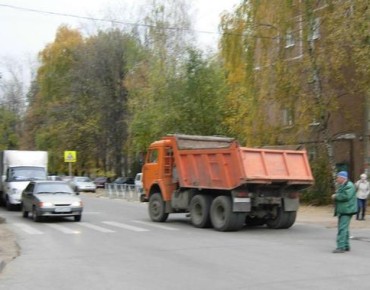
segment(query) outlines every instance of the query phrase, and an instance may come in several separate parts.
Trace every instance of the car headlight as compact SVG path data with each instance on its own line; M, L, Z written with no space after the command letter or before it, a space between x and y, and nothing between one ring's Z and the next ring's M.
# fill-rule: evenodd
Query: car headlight
M82 202L80 201L76 201L72 203L71 206L76 207L82 207Z
M40 202L39 205L39 207L43 208L44 207L52 207L53 205L53 203L49 202Z

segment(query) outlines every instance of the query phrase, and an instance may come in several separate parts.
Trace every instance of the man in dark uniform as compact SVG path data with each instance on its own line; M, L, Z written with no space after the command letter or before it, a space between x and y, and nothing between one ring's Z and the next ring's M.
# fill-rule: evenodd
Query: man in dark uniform
M357 213L357 207L356 190L354 184L348 180L348 174L346 171L342 171L337 174L337 188L336 193L332 195L332 199L334 200L335 204L335 216L338 216L338 230L336 244L337 242L337 247L332 253L343 253L346 251L350 251L349 238L349 228L351 219L353 215Z

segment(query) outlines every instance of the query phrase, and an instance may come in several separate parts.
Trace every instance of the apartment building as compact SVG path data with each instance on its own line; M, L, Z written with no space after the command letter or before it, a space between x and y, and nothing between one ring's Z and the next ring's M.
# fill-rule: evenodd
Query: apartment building
M355 22L365 13L369 14L368 7L364 5L355 5L358 1L328 1L324 0L308 1L300 0L282 1L256 0L253 8L255 50L254 59L254 70L257 86L265 94L270 94L272 101L266 110L270 123L281 124L279 144L286 144L293 139L307 148L311 158L316 158L319 150L323 148L331 155L338 170L348 170L351 178L356 181L361 173L370 171L370 151L369 140L370 114L368 98L370 90L365 78L358 70L359 61L356 54L358 50L361 36L355 29ZM279 95L279 101L273 98Z

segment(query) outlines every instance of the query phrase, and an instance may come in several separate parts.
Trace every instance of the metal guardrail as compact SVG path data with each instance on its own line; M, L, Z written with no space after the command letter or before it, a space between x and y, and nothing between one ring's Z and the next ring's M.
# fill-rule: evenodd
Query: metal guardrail
M124 184L106 183L105 186L105 196L109 197L110 198L119 198L128 200L133 201L140 201L140 196L142 192L143 191L135 186L136 185Z

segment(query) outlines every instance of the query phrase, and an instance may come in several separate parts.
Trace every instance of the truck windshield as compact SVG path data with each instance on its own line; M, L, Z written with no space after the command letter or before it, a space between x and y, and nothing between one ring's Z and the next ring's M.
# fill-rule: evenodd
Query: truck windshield
M9 181L21 181L40 180L45 180L46 178L46 173L45 168L39 167L14 167L9 169L8 178Z

